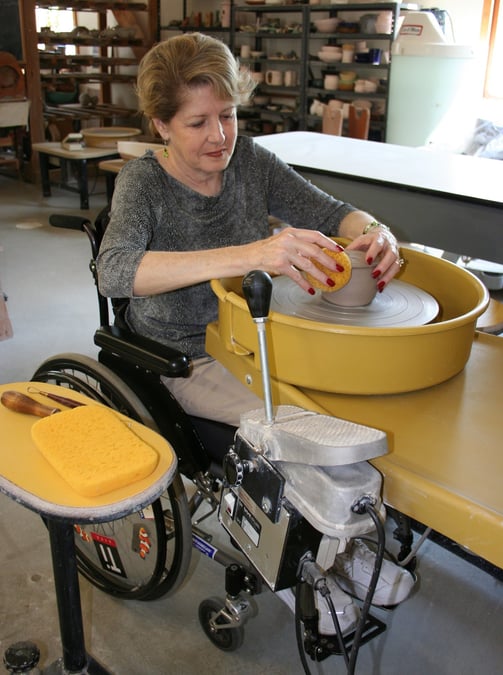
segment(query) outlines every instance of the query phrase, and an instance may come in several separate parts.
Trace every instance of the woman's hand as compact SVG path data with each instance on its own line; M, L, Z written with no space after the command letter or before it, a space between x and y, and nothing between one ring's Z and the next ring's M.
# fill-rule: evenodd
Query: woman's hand
M265 240L255 242L249 246L255 249L250 257L256 267L275 275L285 275L289 277L310 294L315 294L314 290L304 276L304 272L310 273L314 277L323 285L334 286L333 280L327 277L312 261L315 260L327 268L336 272L344 272L343 267L332 258L322 251L323 247L336 251L343 251L343 247L321 233L316 231L288 227Z
M373 276L376 280L378 291L382 292L387 283L399 272L404 262L401 256L397 240L388 227L373 220L369 214L359 211L351 212L341 223L340 236L352 239L346 250L361 250L366 252L366 259L369 265L377 259L378 263L374 270ZM362 234L366 228L366 233Z
M393 234L384 226L373 227L365 234L361 235L355 239L347 246L347 250L362 250L366 251L366 261L370 266L374 260L378 260L378 263L373 272L372 275L376 280L378 291L382 292L387 283L399 272L404 262L401 256L397 241Z

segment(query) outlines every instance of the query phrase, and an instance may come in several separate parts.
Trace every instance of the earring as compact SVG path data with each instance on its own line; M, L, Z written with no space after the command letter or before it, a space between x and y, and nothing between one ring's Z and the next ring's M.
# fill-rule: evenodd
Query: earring
M169 157L169 153L168 146L169 140L167 139L163 139L164 146L163 151L163 156L164 158L168 158Z

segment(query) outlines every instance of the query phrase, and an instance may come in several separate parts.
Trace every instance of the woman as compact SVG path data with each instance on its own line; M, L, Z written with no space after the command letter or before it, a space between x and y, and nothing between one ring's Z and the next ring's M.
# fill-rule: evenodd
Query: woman
M271 153L247 138L237 136L237 107L248 100L255 85L247 70L241 70L228 48L216 39L196 33L177 36L155 46L140 63L137 88L140 108L164 142L164 148L127 163L117 177L109 223L100 251L98 266L100 289L106 296L131 298L126 319L132 330L162 342L174 342L193 359L193 371L188 379L164 379L167 386L189 414L238 426L241 412L263 406L260 400L204 351L206 324L217 319L217 300L210 288L210 279L243 275L256 268L274 275L286 274L308 293L315 293L303 274L309 271L320 283L333 284L311 261L316 260L335 272L337 265L321 248L341 248L328 237L338 235L352 240L347 249L365 249L368 264L379 256L380 261L374 274L380 292L399 270L400 260L397 242L387 227L376 222L372 216L319 191ZM391 563L383 605L400 601L411 589ZM346 631L352 627L357 613L352 599L340 590L337 600ZM292 226L270 236L268 216L275 216ZM365 556L346 554L353 570L356 563L367 585ZM347 590L357 594L352 571Z
M262 269L273 275L286 274L308 293L315 293L303 274L308 271L323 284L333 284L311 261L316 260L335 272L337 265L321 248L338 249L338 245L327 237L338 235L352 240L347 249L366 249L369 264L380 255L380 261L374 274L379 292L395 275L401 266L397 242L387 227L376 222L372 216L323 193L250 138L237 136L237 107L248 100L255 85L247 70L240 70L229 49L218 40L197 33L179 36L158 44L143 58L138 75L138 101L152 128L163 140L165 148L128 163L117 178L111 212L111 219L100 252L98 267L101 293L111 297L130 297L127 320L132 330L162 342L174 342L193 359L194 366L191 378L165 381L188 413L238 426L240 412L262 405L255 396L206 355L204 345L206 325L217 318L217 300L210 288L210 279L243 275L253 269ZM271 236L268 215L275 216L293 226ZM213 395L208 397L208 386L212 387Z

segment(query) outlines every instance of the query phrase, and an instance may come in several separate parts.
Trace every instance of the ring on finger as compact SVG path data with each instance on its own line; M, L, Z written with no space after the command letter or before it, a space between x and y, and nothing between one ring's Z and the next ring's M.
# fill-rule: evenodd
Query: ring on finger
M400 258L394 261L400 268L405 264L405 260L402 258Z

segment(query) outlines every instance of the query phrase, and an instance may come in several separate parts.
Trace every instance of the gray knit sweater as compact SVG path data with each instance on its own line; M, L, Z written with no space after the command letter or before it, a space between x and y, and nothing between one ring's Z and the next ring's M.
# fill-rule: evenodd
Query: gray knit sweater
M138 266L146 250L184 251L215 248L244 244L270 236L268 215L273 215L293 226L320 230L328 235L337 235L340 221L355 208L327 195L301 177L273 154L246 137L238 137L234 156L224 174L221 194L209 197L202 195L183 185L165 172L150 151L140 158L128 162L118 175L112 203L111 218L102 243L98 260L99 290L108 297L130 297L126 319L132 330L161 342L175 342L179 348L193 358L204 356L205 326L217 318L217 300L208 283L201 283L155 296L133 297L133 283Z

